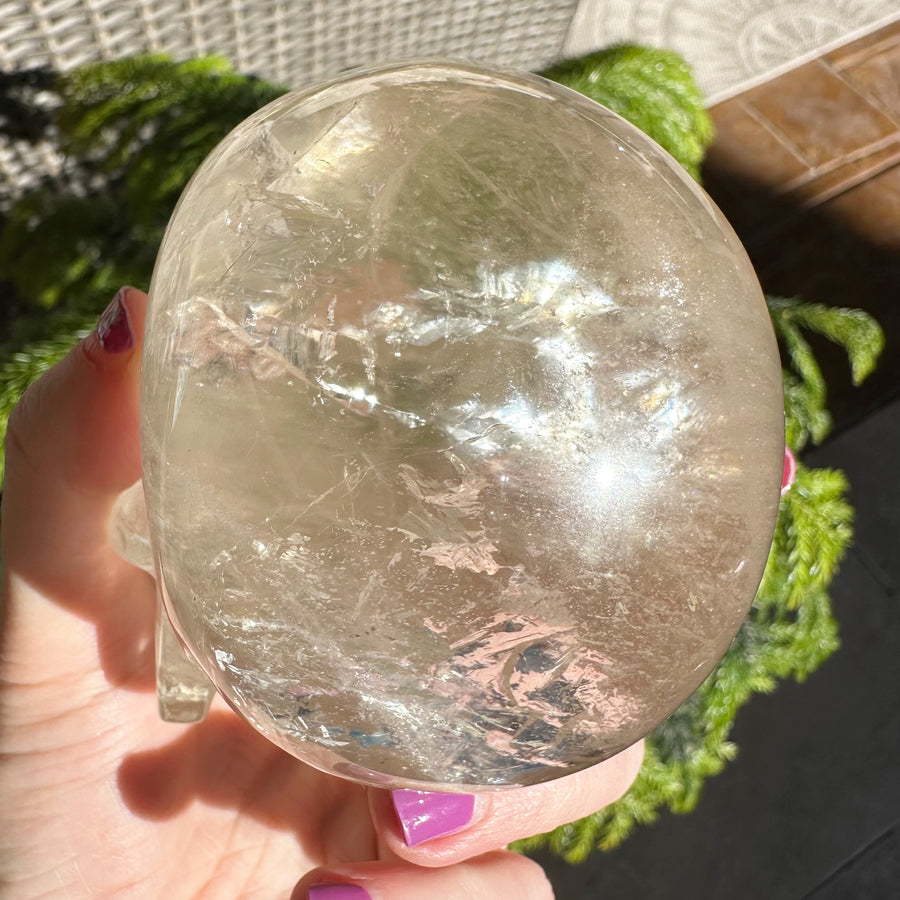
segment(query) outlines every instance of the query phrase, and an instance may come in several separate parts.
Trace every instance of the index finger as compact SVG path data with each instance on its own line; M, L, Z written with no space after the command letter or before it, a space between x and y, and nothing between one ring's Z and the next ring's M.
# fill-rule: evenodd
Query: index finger
M120 291L89 336L27 390L11 415L6 438L6 475L2 497L3 633L4 665L15 671L18 683L49 683L54 677L71 678L76 656L83 672L96 667L97 657L111 682L145 686L151 673L152 652L147 652L154 619L153 582L114 553L108 537L109 515L117 495L140 477L139 414L139 377L146 294L127 288Z

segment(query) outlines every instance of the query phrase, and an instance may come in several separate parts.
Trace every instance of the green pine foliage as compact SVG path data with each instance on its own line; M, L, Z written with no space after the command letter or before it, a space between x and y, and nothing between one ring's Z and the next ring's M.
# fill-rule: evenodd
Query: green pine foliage
M54 139L68 158L65 175L27 192L0 222L0 285L7 290L8 337L0 344L0 439L10 412L24 388L73 347L121 284L148 285L156 250L175 201L198 164L232 127L283 91L260 80L235 74L222 59L211 58L175 63L157 55L92 65L58 77L42 72L0 76L0 119L12 108L23 125L14 135L18 140ZM705 779L718 772L737 751L728 736L737 711L753 693L772 691L782 678L804 679L839 645L827 590L852 533L852 510L846 499L847 484L842 473L799 466L796 481L782 499L772 550L753 608L726 656L697 692L648 738L645 762L634 787L619 802L587 818L518 844L521 850L548 848L572 861L621 842L636 826L653 821L664 808L685 813L695 806ZM676 54L624 45L548 69L542 74L582 92L623 115L661 144L696 178L713 129L688 68ZM769 298L773 324L783 350L787 441L795 451L823 439L830 428L825 381L806 335L820 334L846 348L855 383L869 374L884 342L878 325L864 313L803 303L795 299ZM59 99L55 114L40 113L28 100L28 90L46 92L54 87Z
M545 77L559 82L585 95L618 113L651 137L666 150L697 180L706 149L712 140L714 131L701 94L685 61L674 52L631 45L621 45L553 66L542 73Z
M32 140L51 136L68 162L61 178L53 179L26 193L9 211L0 230L0 277L11 295L6 340L0 342L0 363L29 343L50 340L71 331L73 320L99 314L119 287L125 284L147 285L163 231L181 191L198 165L225 134L257 109L285 91L263 81L234 73L224 60L213 57L175 63L162 56L146 56L84 66L54 80L58 106L54 119L31 135ZM3 84L5 94L28 99L28 83ZM46 77L33 80L41 90L46 88Z
M795 298L767 298L775 330L789 363L784 380L787 443L797 453L811 440L818 444L831 429L831 418L826 405L826 387L825 380L808 340L803 336L803 330L818 334L844 346L848 353L853 383L858 385L871 373L884 346L884 336L877 322L863 311L830 308L822 305L805 303Z

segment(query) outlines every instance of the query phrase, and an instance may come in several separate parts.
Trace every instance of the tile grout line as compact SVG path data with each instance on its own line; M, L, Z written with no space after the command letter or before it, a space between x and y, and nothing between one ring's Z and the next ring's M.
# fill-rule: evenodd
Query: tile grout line
M900 826L900 819L898 819L860 848L834 869L809 891L801 896L798 900L815 900L815 895L824 887L835 880L840 874L850 869L870 851L894 835Z
M837 70L823 57L810 64L836 79L871 111L885 118L894 128L893 132L838 158L819 164L814 163L797 144L746 96L734 98L749 118L776 140L780 146L806 167L807 171L778 186L772 185L778 193L789 193L837 170L844 165L862 160L869 156L887 148L900 139L900 120L882 107L883 106L850 79ZM792 73L787 73L780 78L790 78ZM831 192L829 199L837 194Z
M794 142L748 99L740 98L740 103L749 117L778 141L786 150L807 167L807 175L815 168L809 159L802 153Z
M890 140L868 148L865 154L858 156L849 156L834 168L824 169L805 181L795 180L786 184L778 193L789 199L795 198L804 210L813 209L877 177L900 163L900 134L890 136ZM815 181L839 171L842 166L864 161L870 156L874 156L896 144L896 152L868 168L831 187L803 198L803 188L815 186Z
M892 28L900 23L900 19L885 24L882 29L877 29L869 35L860 37L857 41L852 41L848 44L826 53L824 57L835 69L840 70L848 68L874 56L880 55L897 47L900 43L900 30L893 31ZM881 30L892 32L866 46L867 38L875 36ZM849 50L855 44L865 45L854 50ZM847 56L842 59L836 58L843 52L847 52Z
M900 118L888 108L885 107L878 98L872 95L861 85L843 70L838 70L826 63L830 68L835 77L839 79L844 85L878 112L885 117L900 131Z
M856 150L850 152L836 160L831 160L818 166L811 166L807 173L814 178L822 177L840 169L842 166L864 160L868 157L888 148L893 144L900 143L900 125L898 130ZM796 178L785 183L784 190L793 190L800 185L801 175Z

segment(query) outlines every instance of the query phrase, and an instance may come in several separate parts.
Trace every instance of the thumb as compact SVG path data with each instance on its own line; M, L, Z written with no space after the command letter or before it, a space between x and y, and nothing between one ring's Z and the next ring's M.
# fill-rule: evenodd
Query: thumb
M6 451L7 464L0 521L4 587L3 655L8 663L11 654L22 661L16 675L27 679L27 665L40 665L46 678L47 667L71 661L72 614L116 632L135 634L146 626L147 603L122 603L122 592L152 594L146 578L137 587L134 570L116 556L108 541L108 520L115 497L140 477L139 420L139 370L147 296L134 288L120 290L90 335L25 392L10 418ZM52 646L58 635L61 647Z

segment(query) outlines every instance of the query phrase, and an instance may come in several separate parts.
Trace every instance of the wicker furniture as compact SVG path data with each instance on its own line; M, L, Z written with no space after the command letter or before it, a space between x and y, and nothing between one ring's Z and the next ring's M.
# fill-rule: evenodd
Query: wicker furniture
M560 56L579 0L294 0L14 0L0 3L0 67L7 70L45 64L64 69L96 59L109 59L142 52L165 52L177 58L213 54L227 56L239 71L256 74L291 87L327 77L350 67L420 56L463 56L526 69L536 69Z

